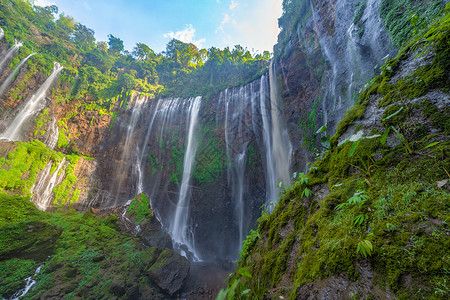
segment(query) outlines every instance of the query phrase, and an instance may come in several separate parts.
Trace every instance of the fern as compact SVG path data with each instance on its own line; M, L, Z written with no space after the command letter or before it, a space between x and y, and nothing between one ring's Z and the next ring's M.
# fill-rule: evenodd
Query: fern
M313 195L313 193L310 189L306 188L305 188L302 193L301 197L303 198L305 197L307 198Z
M371 256L373 251L373 247L372 243L368 240L359 241L359 242L357 246L357 254L361 254L366 258L369 256Z
M356 225L360 225L364 223L369 217L365 214L363 214L356 216L353 220L353 224Z

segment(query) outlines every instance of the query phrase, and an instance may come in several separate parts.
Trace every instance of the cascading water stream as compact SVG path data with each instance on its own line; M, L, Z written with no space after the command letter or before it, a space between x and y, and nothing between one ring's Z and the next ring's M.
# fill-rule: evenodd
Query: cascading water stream
M180 249L183 251L181 245L185 245L194 256L194 260L200 260L196 254L194 246L194 240L191 233L189 232L188 223L191 196L190 185L191 174L193 170L194 162L195 157L198 145L195 134L201 102L201 97L196 97L190 104L188 116L188 123L189 125L188 130L186 151L185 153L183 165L183 173L179 196L174 216L173 221L170 227L171 236L175 243L179 245Z
M238 227L238 239L239 243L238 247L240 248L240 244L246 236L247 228L245 220L245 205L244 200L246 161L246 156L248 145L246 138L246 130L248 126L245 122L247 110L246 110L254 97L253 93L247 94L248 86L230 90L225 90L221 96L223 99L225 112L224 131L226 145L227 167L227 178L228 184L231 190L232 201L234 202L234 211L236 220ZM252 125L253 123L253 109L252 111Z
M23 44L23 43L19 41L15 41L15 44L9 49L7 53L0 61L0 70L2 70L4 66L4 65L12 56L16 54L16 53Z
M1 27L0 29L0 40L3 39L4 35L4 31Z
M133 135L135 131L136 126L141 115L144 104L146 97L139 98L138 95L131 110L131 115L130 120L127 126L126 136L121 157L122 162L132 162L132 171L136 174L136 168L140 169L140 163L133 163L139 161L140 153L139 154L138 142L133 140ZM125 166L118 169L119 176L117 177L121 178L122 173L124 173L127 166ZM120 198L120 194L116 194L115 205L119 204ZM140 194L142 191L142 186L138 185L137 190L135 194ZM123 184L123 180L119 180L118 186L118 190L121 190Z
M3 82L0 87L0 97L2 97L6 89L7 88L8 88L12 81L14 77L26 61L32 56L36 54L37 53L33 53L23 58L20 62L8 76Z
M313 1L309 1L312 13L313 28L318 38L322 54L329 67L324 82L321 100L323 116L322 125L327 125L327 132L333 133L345 110L353 104L353 93L361 87L377 70L376 66L381 64L386 54L393 55L397 52L390 41L379 14L379 7L381 0L367 0L361 17L357 24L353 23L356 10L355 4L357 0L338 0L334 6L333 23L333 34L330 36L330 27L327 20L322 19L327 17L320 13L320 9L314 7Z
M28 292L31 288L32 289L37 282L37 281L33 279L32 276L29 277L25 279L26 284L24 288L20 290L13 294L13 296L8 300L18 300L25 296ZM34 275L33 277L34 277L39 274L41 270L44 266L45 265L40 265L35 271Z
M56 118L53 115L52 118L51 123L49 127L49 128L46 133L46 137L44 142L50 150L51 149L55 149L55 148L57 145L58 140L59 136L59 131Z
M276 172L274 177L277 181L281 181L285 185L290 185L290 169L292 149L286 124L284 124L284 119L282 115L282 111L281 106L275 66L272 60L269 69L270 94L271 104L272 128L272 139L274 171ZM273 201L277 200L277 195L272 200Z
M43 84L32 97L28 100L23 108L19 112L12 122L8 127L7 130L0 135L0 138L4 138L13 141L19 140L21 137L21 132L26 122L32 118L36 113L42 109L44 105L43 101L45 98L47 91L57 77L58 73L64 68L56 62L54 68L51 74Z
M290 182L290 159L292 148L289 139L286 126L282 120L281 110L280 108L278 87L274 70L273 62L271 62L269 69L269 87L267 86L268 82L265 76L261 77L260 98L260 102L263 131L263 140L265 148L266 170L266 204L269 205L268 210L274 209L270 204L275 203L278 197L279 188L277 183L280 181L287 186ZM269 90L270 95L266 95Z
M51 202L53 194L53 188L59 184L62 180L64 176L60 172L65 165L65 158L64 158L53 173L51 173L51 170L53 163L51 160L41 172L42 176L39 180L38 179L33 187L32 186L31 192L33 195L32 200L39 209L44 211L52 204Z
M271 125L269 117L271 115L270 108L266 107L267 97L266 91L268 91L267 85L267 81L265 75L261 76L260 97L260 102L262 122L263 140L265 148L266 168L266 204L268 204L276 199L276 183L273 157L272 146Z

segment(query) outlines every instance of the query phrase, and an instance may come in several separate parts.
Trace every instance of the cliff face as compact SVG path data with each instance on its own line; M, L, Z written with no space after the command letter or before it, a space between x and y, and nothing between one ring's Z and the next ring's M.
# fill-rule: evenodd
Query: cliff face
M337 127L337 132L331 139L331 149L323 153L306 174L301 174L291 188L287 188L272 214L262 213L257 231L251 232L244 243L238 267L225 293L243 293L262 298L319 299L325 298L340 299L357 297L362 299L425 298L448 298L449 292L443 285L448 270L447 254L449 230L447 224L449 195L448 152L449 121L444 117L450 110L448 61L449 16L448 5L444 17L439 19L382 67L382 73L373 79L361 93L355 106L350 109Z
M282 28L275 50L278 55L277 66L282 93L285 116L289 125L291 138L300 140L294 152L294 160L297 170L305 170L307 163L314 160L314 154L325 149L320 141L322 135L315 133L323 124L326 128L326 134L333 135L345 111L354 104L362 87L373 75L379 73L379 68L386 59L395 56L397 50L392 46L388 34L384 28L379 13L380 0L370 1L340 1L291 1L280 21Z

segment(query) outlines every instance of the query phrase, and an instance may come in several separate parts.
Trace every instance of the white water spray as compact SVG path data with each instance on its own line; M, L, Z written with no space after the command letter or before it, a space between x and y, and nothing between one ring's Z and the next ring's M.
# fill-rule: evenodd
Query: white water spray
M52 118L50 126L46 133L47 135L44 142L50 150L51 149L55 149L55 148L57 145L58 140L59 136L59 130L57 125L57 121L55 117L53 115Z
M23 43L19 41L15 41L15 44L9 49L7 53L0 61L0 70L2 70L4 65L12 56L16 54L16 53L23 44Z
M281 181L285 185L290 185L290 168L292 148L290 141L286 124L284 124L284 120L280 106L280 97L275 69L272 61L269 68L270 95L271 103L272 129L273 164L274 163L275 176L274 176L277 181ZM276 200L278 198L274 198L272 201Z
M34 286L37 282L31 276L25 279L26 285L25 287L17 292L12 296L10 300L18 300L22 297L26 295L30 289L34 287ZM41 270L44 265L40 265L35 271L34 276L36 276Z
M43 84L37 91L26 103L9 126L6 131L1 134L0 138L4 138L13 141L19 140L21 137L21 132L26 122L32 118L39 111L44 107L43 101L46 95L47 91L57 77L58 73L64 68L57 63L56 62L54 68L51 74Z
M51 160L41 172L42 176L32 187L31 192L33 194L32 201L39 209L44 211L52 204L53 188L62 182L64 175L61 171L65 166L65 158L64 158L53 173L51 173L51 168L53 163Z
M33 53L23 58L20 62L8 76L1 85L0 88L0 97L2 97L6 89L7 88L8 88L17 72L18 72L25 62L32 56L36 54L37 53Z
M187 144L184 159L182 181L180 189L179 197L175 213L173 222L170 229L172 238L175 243L187 246L189 251L191 251L194 255L194 259L197 259L193 245L193 237L189 235L188 224L191 197L190 192L190 180L194 165L194 160L198 145L195 136L195 134L201 102L201 97L197 97L190 104L188 119L189 128L188 129Z

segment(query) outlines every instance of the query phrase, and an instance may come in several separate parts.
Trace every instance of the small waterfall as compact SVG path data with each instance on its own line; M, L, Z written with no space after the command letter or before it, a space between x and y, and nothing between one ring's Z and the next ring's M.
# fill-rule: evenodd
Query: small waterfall
M16 292L10 299L11 300L18 300L20 299L27 294L30 289L34 287L34 286L37 282L31 276L25 279L26 285L24 288ZM40 265L35 271L34 276L36 276L41 270L44 265Z
M377 71L375 67L381 64L386 54L393 55L397 52L390 42L389 37L383 26L379 13L379 7L381 0L368 0L361 18L357 25L352 23L357 9L355 5L358 0L340 0L335 3L332 24L333 34L330 34L330 19L322 20L329 17L320 14L319 9L314 7L314 3L310 0L310 5L312 12L313 29L318 38L323 57L328 65L328 71L323 79L324 84L320 96L323 114L322 123L317 126L326 125L328 133L332 133L337 129L337 124L347 108L353 104L353 93L360 88Z
M225 114L224 127L224 132L226 145L227 167L227 177L228 185L231 190L231 196L234 203L234 212L238 230L238 248L240 248L240 244L245 238L248 229L247 226L248 222L245 221L245 206L244 199L245 187L246 157L249 140L249 130L256 127L253 115L256 109L252 103L254 96L253 91L248 92L248 86L237 88L230 90L225 90L221 96L224 103ZM252 121L250 125L246 121L251 117Z
M188 221L190 206L191 195L190 192L190 184L191 174L193 169L195 157L198 145L195 134L201 102L201 97L196 97L190 104L189 111L187 116L189 125L188 130L187 143L183 166L183 173L178 202L176 208L173 222L170 229L172 238L176 244L187 246L189 251L193 253L194 259L198 260L193 243L194 241L192 234L188 227Z
M25 62L32 56L36 54L37 53L33 53L23 58L20 62L8 76L1 85L0 88L0 97L2 97L6 89L7 88L8 88L17 72L18 72Z
M24 107L20 109L19 113L17 114L15 118L9 126L6 131L0 134L0 138L4 138L13 141L19 140L23 134L23 128L26 122L33 118L37 112L41 110L44 106L43 99L44 101L47 91L57 77L58 73L64 68L57 63L56 62L54 68L51 74L43 84L37 91L26 103Z
M277 181L281 181L285 185L290 185L290 170L292 147L287 129L282 112L280 100L280 92L279 92L275 66L272 60L269 69L270 94L271 104L272 128L272 137L273 157L274 169L276 173L274 177ZM272 201L276 200L277 196L272 200Z
M0 29L0 40L3 39L4 35L4 31L1 27Z
M292 149L287 130L287 126L283 122L282 109L280 109L278 84L275 72L275 68L272 61L269 68L269 87L267 87L267 80L264 75L261 79L260 97L261 105L261 112L263 128L263 139L265 148L266 166L266 204L277 201L279 189L277 186L279 181L286 185L290 184L290 160ZM267 91L270 91L270 102L267 104Z
M131 114L129 123L127 124L127 128L121 158L121 163L127 162L131 163L132 171L134 173L140 173L140 167L141 168L139 160L140 156L138 144L138 141L135 141L134 135L136 126L141 115L144 104L146 97L141 97L137 96L131 109ZM126 164L118 168L117 172L118 172L117 177L120 178L118 185L118 190L121 190L122 186L124 182L123 177L127 174L126 171L129 166L125 163ZM142 192L142 185L138 185L136 193L132 193L137 195ZM120 202L120 196L121 196L118 192L116 195L115 206ZM142 183L142 179L137 180ZM137 168L139 171L136 171Z
M39 209L44 211L52 204L53 192L53 188L62 182L64 177L64 173L60 172L65 166L65 158L64 158L53 173L51 173L51 170L53 163L52 161L48 162L45 168L41 171L40 176L33 187L32 186L31 193L33 194L32 201Z
M276 190L276 182L273 157L272 136L272 126L269 118L271 115L270 111L270 107L266 107L267 97L267 91L269 90L267 86L267 81L265 75L261 76L260 99L260 103L261 111L263 136L263 140L265 148L266 168L266 204L270 203L270 202L275 200L277 195Z
M9 49L7 53L0 61L0 70L2 70L4 65L12 56L16 54L16 53L23 44L23 43L19 41L15 41L15 44Z
M50 150L51 149L55 149L55 148L57 145L59 134L59 129L58 129L56 117L53 114L52 117L51 124L46 133L46 137L44 142Z

